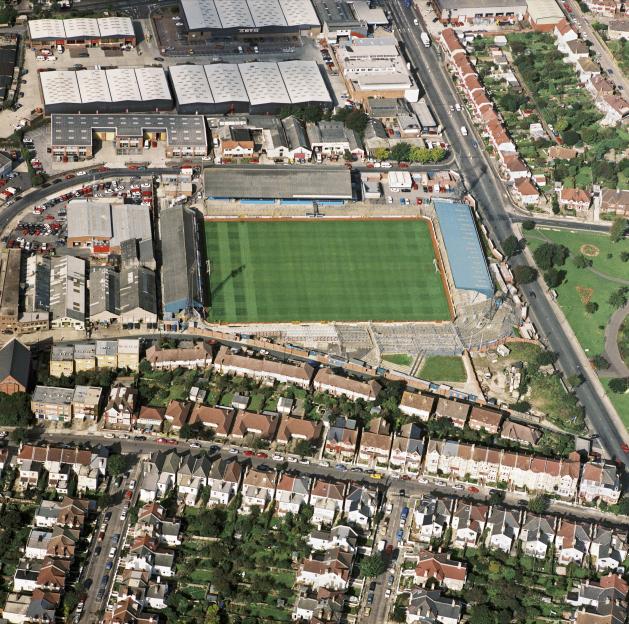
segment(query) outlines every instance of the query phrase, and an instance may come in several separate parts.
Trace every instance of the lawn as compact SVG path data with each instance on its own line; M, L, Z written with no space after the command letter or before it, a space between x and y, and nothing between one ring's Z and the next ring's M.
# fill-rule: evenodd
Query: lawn
M210 320L226 322L355 321L437 321L450 319L450 313L440 273L436 271L433 263L435 256L428 224L420 220L293 221L211 221L205 225L207 254L211 269L209 288L211 300Z
M619 288L621 284L602 278L588 269L577 269L569 257L564 266L559 268L566 271L567 275L562 285L557 288L558 302L581 344L589 357L602 353L604 349L604 336L605 328L614 310L607 302L611 293ZM556 231L540 229L526 234L529 245L532 251L546 239L564 245L569 248L571 256L578 254L583 245L592 245L591 252L599 254L591 257L593 269L613 278L629 280L629 263L622 262L620 258L621 251L629 251L629 240L614 243L605 235L574 233L566 230ZM589 300L598 304L598 310L593 314L586 313L585 303Z
M465 382L467 377L461 357L455 356L429 356L425 361L418 375L419 378L429 381L460 382Z
M628 430L629 430L629 394L619 394L612 392L609 388L609 379L601 378L601 381L606 390L607 395L616 409L619 416L622 420Z
M399 366L410 366L413 361L413 357L409 355L403 354L386 354L382 356L383 360Z

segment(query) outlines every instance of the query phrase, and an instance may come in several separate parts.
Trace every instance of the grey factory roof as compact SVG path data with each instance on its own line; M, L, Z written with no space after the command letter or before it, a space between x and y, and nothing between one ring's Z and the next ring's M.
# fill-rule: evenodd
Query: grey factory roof
M303 199L352 199L352 190L350 173L347 169L327 166L311 166L306 169L299 166L287 166L280 168L257 166L225 166L218 168L206 168L204 174L205 191L208 197L222 198Z
M339 24L346 25L355 25L360 26L361 22L356 19L348 3L344 0L313 0L314 7L317 14L322 23L325 23L331 26Z
M121 37L135 37L131 17L104 17L99 18L47 19L29 20L28 24L31 40L66 39L80 39L87 38L91 39Z
M68 317L83 322L85 318L85 278L86 264L85 260L72 256L53 257L52 264L50 291L50 309L53 319L64 318Z
M120 247L122 241L130 239L143 240L152 238L152 233L150 216L150 212L147 206L131 204L114 204L111 208L113 235L111 241L111 247Z
M111 205L87 200L73 200L68 203L67 207L68 239L71 239L87 237L101 240L110 240L113 234L112 230Z
M94 267L90 270L89 307L90 317L95 317L100 314L107 313L114 315L119 315L120 311L119 282L119 274L114 271L111 267Z
M489 298L493 297L494 287L488 269L486 260L470 207L465 204L444 200L435 199L434 204L456 288L479 292Z
M123 269L120 274L120 312L124 314L138 308L142 309L155 314L157 313L156 280L154 271L144 267L132 267L127 269Z
M329 92L315 61L286 61L277 63L273 62L261 62L237 64L214 64L202 66L190 65L175 65L170 67L170 74L178 105L223 103L228 102L250 102L252 106L270 103L280 103L331 102Z
M191 305L195 307L202 305L203 298L200 259L198 255L198 229L195 212L189 208L175 205L161 210L160 215L160 229L162 248L162 303L165 313L175 313Z
M124 102L129 100L149 102L160 101L168 101L172 99L164 69L160 67L141 67L135 68L103 70L57 71L39 72L44 102L46 106L65 103Z
M38 385L35 388L32 395L32 401L44 403L66 405L71 403L74 393L74 389L70 388L55 387Z
M204 118L200 116L186 115L138 114L95 114L91 115L51 114L51 145L72 145L79 146L92 144L92 131L97 130L111 130L122 136L142 136L144 131L159 130L165 130L167 134L167 141L169 146L207 146L207 139Z
M249 28L315 26L319 25L316 13L310 0L180 0L180 4L183 10L183 14L189 29L194 30Z

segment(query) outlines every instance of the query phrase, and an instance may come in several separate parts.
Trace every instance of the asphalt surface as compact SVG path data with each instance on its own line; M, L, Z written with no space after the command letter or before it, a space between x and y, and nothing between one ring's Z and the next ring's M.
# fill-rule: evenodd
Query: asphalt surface
M404 44L405 51L411 63L418 71L431 106L445 130L467 188L477 201L479 210L494 242L498 243L514 233L511 220L507 210L510 200L502 184L493 171L480 147L481 143L463 106L461 112L450 112L450 106L460 101L448 72L436 52L437 42L427 48L421 43L420 34L423 27L414 26L413 19L418 18L423 24L423 17L413 9L406 8L400 0L389 0L388 5L392 11L397 36ZM627 434L623 427L621 431L604 406L593 382L594 374L588 365L581 346L572 342L552 308L550 300L541 283L537 281L522 288L522 294L529 304L530 316L538 331L550 349L558 353L558 367L567 375L581 372L586 380L576 389L576 394L586 413L592 427L599 436L600 443L611 457L626 458L621 446ZM461 126L467 126L469 134L465 137L460 134ZM520 258L516 258L512 265L523 262ZM473 145L474 140L479 145L477 150Z

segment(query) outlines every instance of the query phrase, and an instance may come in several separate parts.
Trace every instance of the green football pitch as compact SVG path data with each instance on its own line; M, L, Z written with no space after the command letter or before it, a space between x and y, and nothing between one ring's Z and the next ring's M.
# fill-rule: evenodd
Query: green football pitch
M224 322L389 321L434 321L451 319L440 273L435 270L433 248L428 223L416 220L314 221L275 221L212 221L205 224L207 257L210 264L210 320Z

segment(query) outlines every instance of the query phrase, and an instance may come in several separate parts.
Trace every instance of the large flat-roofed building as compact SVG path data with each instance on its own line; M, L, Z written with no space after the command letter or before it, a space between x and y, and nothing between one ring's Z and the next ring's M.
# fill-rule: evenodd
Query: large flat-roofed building
M313 0L313 4L318 17L321 23L321 32L326 41L334 44L340 37L367 36L369 29L367 22L359 18L346 0Z
M195 211L189 208L176 205L161 210L159 222L161 243L162 267L161 281L163 310L165 319L184 313L190 314L194 310L202 310L204 301L203 288L205 273L201 255L199 225Z
M4 100L12 84L17 56L17 34L9 37L3 37L0 41L0 103Z
M63 256L52 258L50 284L50 301L51 323L53 328L69 327L78 330L85 330L86 314L86 262L82 259L72 256Z
M403 98L414 103L419 97L419 89L411 75L397 45L397 40L390 35L368 38L356 38L338 45L334 49L339 69L351 98L356 101L365 102L369 98Z
M535 30L543 32L552 32L555 26L561 22L564 18L563 12L556 0L526 0L527 6L527 13L528 19Z
M438 18L444 23L478 23L485 21L503 20L508 21L521 21L526 14L527 0L432 0Z
M96 69L75 71L67 70L40 72L39 76L45 113L98 113L151 112L168 111L173 108L173 102L164 69L160 67L141 67L137 68Z
M20 283L21 253L21 249L4 249L0 254L0 330L14 330L18 327Z
M117 47L136 44L136 37L131 17L113 17L91 18L51 19L28 20L29 39L33 45L68 45Z
M207 154L207 136L204 118L200 116L176 115L133 115L129 114L113 115L76 115L54 114L51 117L51 151L54 159L72 158L76 160L83 160L94 156L94 138L113 142L117 154L141 154L145 140L164 142L167 158L183 156L203 156Z
M329 166L310 166L306 168L298 166L285 166L280 168L268 166L225 166L218 168L206 168L204 172L204 187L208 199L260 199L273 201L278 200L288 203L294 202L299 203L305 200L351 200L353 196L350 172L344 168Z
M285 106L293 104L304 105L310 104L331 106L332 102L329 92L318 66L315 61L287 61L278 63L272 62L264 62L233 64L189 65L176 65L169 67L178 113L209 114L243 112L264 113L275 112Z
M266 35L281 34L318 34L320 23L311 0L179 0L180 12L183 18L189 41L199 40L203 38L258 37L262 34Z
M68 203L67 210L68 224L67 243L68 247L78 247L90 249L92 253L98 254L121 253L121 243L130 240L143 241L152 239L152 233L149 207L132 204L108 204L87 200L73 200Z
M489 272L485 255L470 207L466 204L445 200L435 199L433 203L437 216L439 229L444 242L447 257L455 287L460 290L480 295L484 298L491 299L495 289Z

